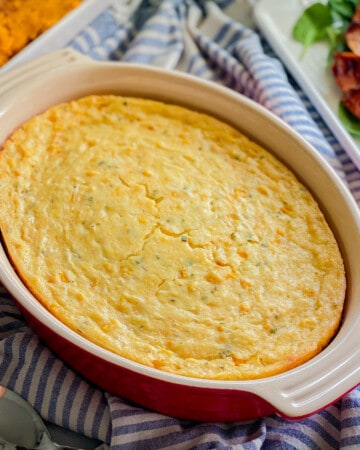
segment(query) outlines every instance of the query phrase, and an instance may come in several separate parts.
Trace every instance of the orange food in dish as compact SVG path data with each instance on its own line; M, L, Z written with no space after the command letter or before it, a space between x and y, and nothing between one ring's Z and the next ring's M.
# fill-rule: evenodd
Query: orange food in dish
M0 0L0 66L4 65L8 60L24 48L28 44L56 23L68 13L79 5L83 0Z

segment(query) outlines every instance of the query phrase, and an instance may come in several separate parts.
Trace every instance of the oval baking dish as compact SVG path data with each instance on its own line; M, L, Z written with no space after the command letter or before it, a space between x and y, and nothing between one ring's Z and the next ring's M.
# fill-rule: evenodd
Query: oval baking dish
M117 94L147 98L178 104L213 115L230 124L270 151L288 166L309 189L319 203L339 243L345 262L347 277L347 299L341 327L332 342L319 354L303 365L276 376L250 381L223 381L198 379L176 375L141 365L116 355L88 341L65 326L35 299L20 280L6 256L4 248L0 247L0 279L16 300L28 322L33 328L63 360L90 380L106 390L146 407L171 416L202 421L232 421L245 420L276 413L289 418L300 418L313 413L330 404L360 383L359 346L360 338L357 332L360 322L360 268L357 260L360 253L360 217L357 205L334 171L300 136L262 107L229 89L184 74L131 64L94 62L72 51L66 50L48 55L11 71L3 76L0 91L0 143L26 120L56 104L90 94Z

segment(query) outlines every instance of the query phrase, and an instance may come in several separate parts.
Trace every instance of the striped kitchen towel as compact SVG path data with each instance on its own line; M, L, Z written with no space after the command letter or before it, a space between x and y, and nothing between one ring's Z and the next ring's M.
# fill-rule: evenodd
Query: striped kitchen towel
M120 449L315 449L360 448L360 389L355 389L333 405L303 420L290 421L274 416L243 423L196 423L172 418L148 411L102 391L89 384L70 369L49 350L28 327L5 289L0 288L0 383L14 390L31 402L44 419L106 442L112 450ZM137 0L135 12L129 17L110 7L68 45L97 60L115 60L155 65L168 69L181 70L222 84L253 99L270 110L295 129L327 159L347 185L360 206L360 174L301 90L286 72L265 41L252 27L250 1L240 0L197 1L193 0Z

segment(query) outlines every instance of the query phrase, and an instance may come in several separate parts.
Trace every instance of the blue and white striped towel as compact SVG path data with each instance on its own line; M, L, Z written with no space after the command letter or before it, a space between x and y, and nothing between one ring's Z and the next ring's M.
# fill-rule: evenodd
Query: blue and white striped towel
M5 289L0 288L0 383L16 391L29 401L46 420L101 440L113 449L288 449L360 449L360 389L355 389L333 405L318 413L299 421L290 421L274 416L243 423L196 423L172 418L148 411L99 390L82 379L46 348L28 327ZM110 8L103 13L69 45L73 48L99 60L120 60L160 66L166 69L177 69L224 84L260 103L287 122L312 144L330 163L347 185L360 206L360 174L354 166L295 82L289 77L266 43L256 32L237 21L239 8L247 8L246 0L199 1L191 0L142 0L129 19Z

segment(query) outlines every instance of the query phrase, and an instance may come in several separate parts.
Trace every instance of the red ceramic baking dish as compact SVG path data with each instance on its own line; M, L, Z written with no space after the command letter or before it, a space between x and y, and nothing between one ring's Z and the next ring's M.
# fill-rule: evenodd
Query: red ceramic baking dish
M275 413L288 418L300 418L311 414L329 405L360 383L360 236L360 217L357 205L339 178L321 156L290 128L263 108L229 89L181 73L128 64L95 62L70 50L64 50L46 56L8 72L0 81L0 144L15 129L27 119L55 104L89 94L110 93L150 98L179 104L214 115L236 127L273 153L292 169L318 200L337 238L345 260L348 284L345 311L340 329L330 344L319 354L306 363L282 374L252 381L212 381L175 375L141 365L118 356L88 341L61 323L33 297L18 277L8 259L3 247L0 248L0 280L16 300L31 326L63 360L101 388L146 407L167 415L201 421L235 421L251 419Z

